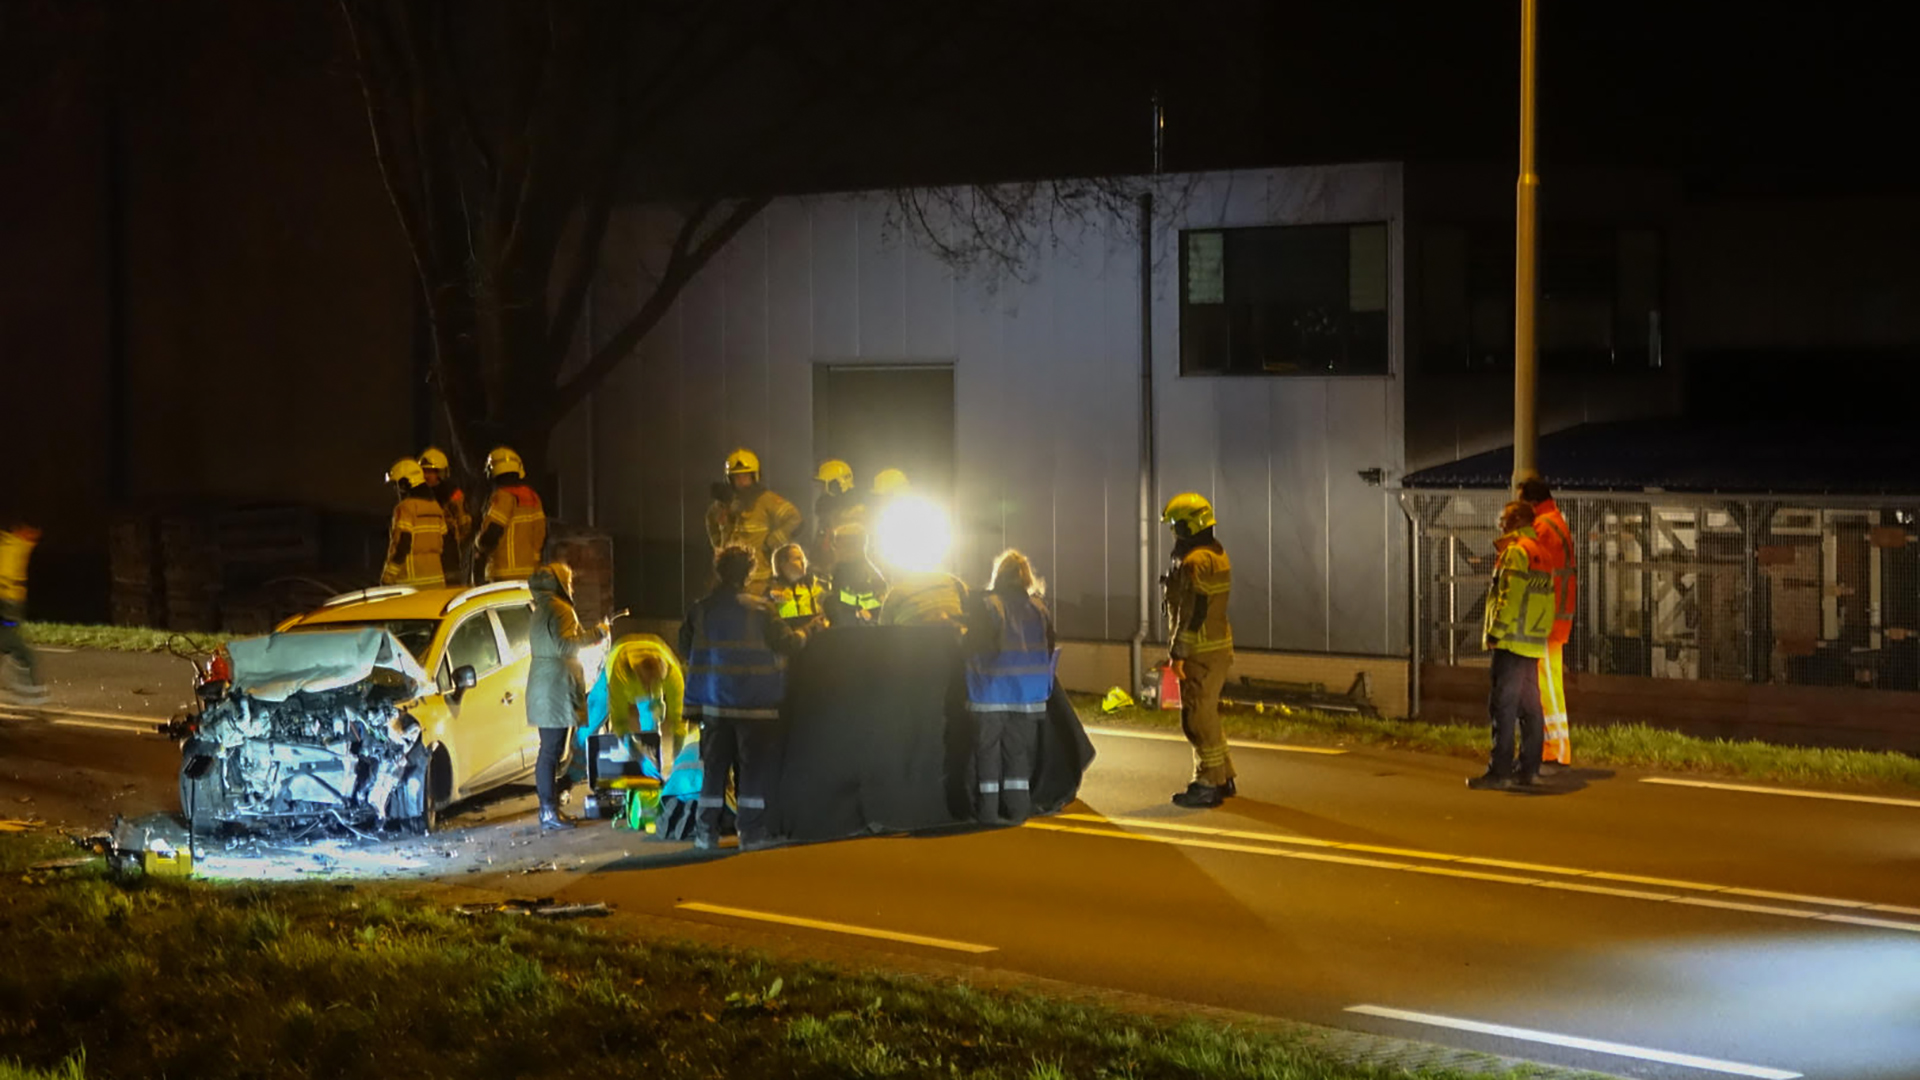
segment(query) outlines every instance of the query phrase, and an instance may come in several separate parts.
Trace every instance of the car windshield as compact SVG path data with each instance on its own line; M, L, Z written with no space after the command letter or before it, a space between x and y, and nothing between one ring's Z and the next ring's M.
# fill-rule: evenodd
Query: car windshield
M436 619L393 619L391 620L331 621L305 624L290 628L287 632L320 632L365 627L378 627L388 631L403 644L420 664L427 664L427 654L440 621Z

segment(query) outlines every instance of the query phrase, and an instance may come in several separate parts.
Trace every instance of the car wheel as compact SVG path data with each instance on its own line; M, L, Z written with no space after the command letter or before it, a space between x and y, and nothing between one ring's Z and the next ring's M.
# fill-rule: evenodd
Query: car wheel
M183 756L178 780L180 816L196 836L207 837L218 831L226 810L226 793L221 761L216 749L192 741L183 746ZM188 766L200 755L213 755L213 762L198 778L188 776Z

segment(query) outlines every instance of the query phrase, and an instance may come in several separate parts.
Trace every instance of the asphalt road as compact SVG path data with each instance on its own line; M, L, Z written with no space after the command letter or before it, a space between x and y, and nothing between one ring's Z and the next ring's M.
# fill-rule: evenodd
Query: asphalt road
M549 839L530 834L516 799L467 816L467 834L510 833L514 859L551 859L575 872L495 874L465 866L464 882L611 903L625 910L781 937L802 952L905 954L1641 1077L1778 1076L1915 1080L1920 1064L1920 803L1851 801L1652 783L1644 776L1580 769L1542 796L1468 792L1462 761L1381 750L1332 755L1246 748L1235 751L1243 795L1218 811L1183 812L1165 802L1187 770L1181 742L1097 734L1100 757L1070 813L1019 828L926 838L864 839L688 861L682 845L653 844L599 825ZM150 668L108 660L115 672L77 675L53 705L99 714L101 727L55 723L73 713L0 711L0 800L20 788L7 774L43 777L83 766L103 779L92 793L163 801L171 794L171 744L112 730L112 714L130 712Z

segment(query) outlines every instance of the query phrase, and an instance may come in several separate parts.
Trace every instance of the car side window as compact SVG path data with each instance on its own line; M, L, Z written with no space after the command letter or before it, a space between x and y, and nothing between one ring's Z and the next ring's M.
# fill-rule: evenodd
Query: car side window
M465 621L453 631L447 645L445 671L450 679L451 672L463 666L472 666L477 676L483 678L501 665L501 661L498 644L491 621L484 611Z
M529 639L532 610L530 605L515 605L492 609L499 620L505 638L509 661L528 655L529 650Z

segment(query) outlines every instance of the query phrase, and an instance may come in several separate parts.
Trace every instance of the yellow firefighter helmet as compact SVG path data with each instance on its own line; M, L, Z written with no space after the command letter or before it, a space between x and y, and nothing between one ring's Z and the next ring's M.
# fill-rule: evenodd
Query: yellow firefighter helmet
M421 452L417 461L422 469L439 471L444 474L450 471L450 461L447 455L438 448L430 446Z
M756 454L745 448L738 448L726 457L725 472L728 477L741 474L760 474L760 464Z
M880 471L875 475L872 486L872 494L884 496L905 493L909 487L908 477L901 469L889 468Z
M819 466L815 479L825 484L830 492L841 494L851 491L854 486L854 475L850 466L845 462L838 459L828 459Z
M1213 509L1207 499L1198 493L1188 492L1174 496L1167 504L1162 515L1163 522L1174 526L1176 531L1191 535L1212 527L1217 523Z
M501 446L490 451L486 463L486 470L489 477L494 477L510 473L525 476L525 466L519 454L509 447Z
M411 458L401 458L390 467L385 476L387 483L404 483L410 488L425 484L424 472L418 462Z

